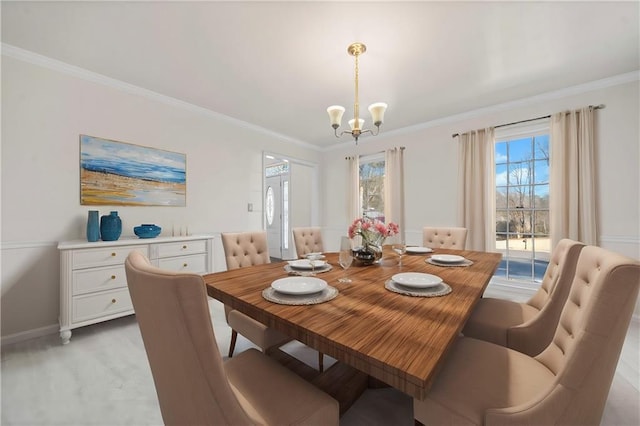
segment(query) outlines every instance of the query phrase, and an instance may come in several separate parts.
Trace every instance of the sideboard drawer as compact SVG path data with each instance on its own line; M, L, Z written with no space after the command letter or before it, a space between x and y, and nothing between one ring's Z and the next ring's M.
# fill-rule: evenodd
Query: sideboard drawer
M193 241L188 241L165 243L157 244L158 256L156 257L161 258L179 256L200 253L205 253L207 250L207 242L204 240L195 240Z
M133 250L140 250L144 255L148 257L148 250L146 246L118 246L114 247L78 250L73 253L73 269L78 269L90 267L115 265L119 264L123 264L128 254Z
M172 258L159 259L158 264L160 268L169 270L182 272L205 273L206 271L206 254L201 254L199 255L183 256Z
M127 288L86 295L73 297L73 321L78 322L128 311L133 311L133 307L129 293Z
M110 266L112 267L84 269L73 271L73 295L78 295L98 291L118 288L127 287L126 273L123 265Z

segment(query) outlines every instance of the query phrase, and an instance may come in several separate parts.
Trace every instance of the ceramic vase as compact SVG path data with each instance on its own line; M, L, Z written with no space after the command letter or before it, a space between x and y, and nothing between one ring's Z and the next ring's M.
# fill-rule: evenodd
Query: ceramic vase
M86 233L87 241L91 242L95 242L100 239L99 216L99 212L96 210L92 210L88 212L88 216Z
M108 215L102 215L100 222L100 231L101 237L103 241L116 241L120 237L122 230L122 223L117 211L113 211Z

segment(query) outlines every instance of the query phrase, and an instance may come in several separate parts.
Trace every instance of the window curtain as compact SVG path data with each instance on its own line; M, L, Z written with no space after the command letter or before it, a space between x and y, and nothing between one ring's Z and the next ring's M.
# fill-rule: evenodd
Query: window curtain
M362 216L362 211L360 203L360 198L359 165L359 160L358 156L353 156L351 157L345 157L348 162L349 184L349 188L346 194L348 198L346 203L349 223L350 225L353 220Z
M553 248L563 238L568 238L580 241L589 245L597 245L597 229L595 180L594 136L593 107L589 106L579 110L556 113L551 116L551 134L550 183L551 239Z
M468 229L466 249L484 251L493 251L495 240L495 222L494 218L495 202L494 145L494 128L486 128L465 133L459 135L458 206L458 225Z
M385 221L387 224L391 222L398 224L400 230L400 234L392 239L396 241L405 241L405 214L404 191L404 147L385 150L385 175L384 179Z

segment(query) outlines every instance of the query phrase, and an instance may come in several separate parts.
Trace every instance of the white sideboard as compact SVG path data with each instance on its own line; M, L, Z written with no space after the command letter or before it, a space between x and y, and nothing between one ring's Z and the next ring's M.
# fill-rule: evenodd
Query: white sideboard
M126 281L124 262L130 251L137 250L146 255L153 265L165 269L198 273L202 274L213 271L213 236L209 235L199 236L159 237L150 239L126 238L115 241L88 242L83 240L60 242L58 246L60 253L60 335L63 344L69 343L72 329L132 314L134 313Z

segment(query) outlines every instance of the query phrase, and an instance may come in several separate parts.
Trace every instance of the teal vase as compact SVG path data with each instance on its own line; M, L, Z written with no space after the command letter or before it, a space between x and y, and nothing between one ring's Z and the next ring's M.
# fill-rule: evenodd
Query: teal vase
M88 212L87 228L86 233L87 241L91 242L95 242L100 239L99 218L99 212L96 210L92 210Z
M113 211L108 215L102 215L100 222L100 229L101 239L104 241L116 241L120 237L122 230L122 223L117 211Z

